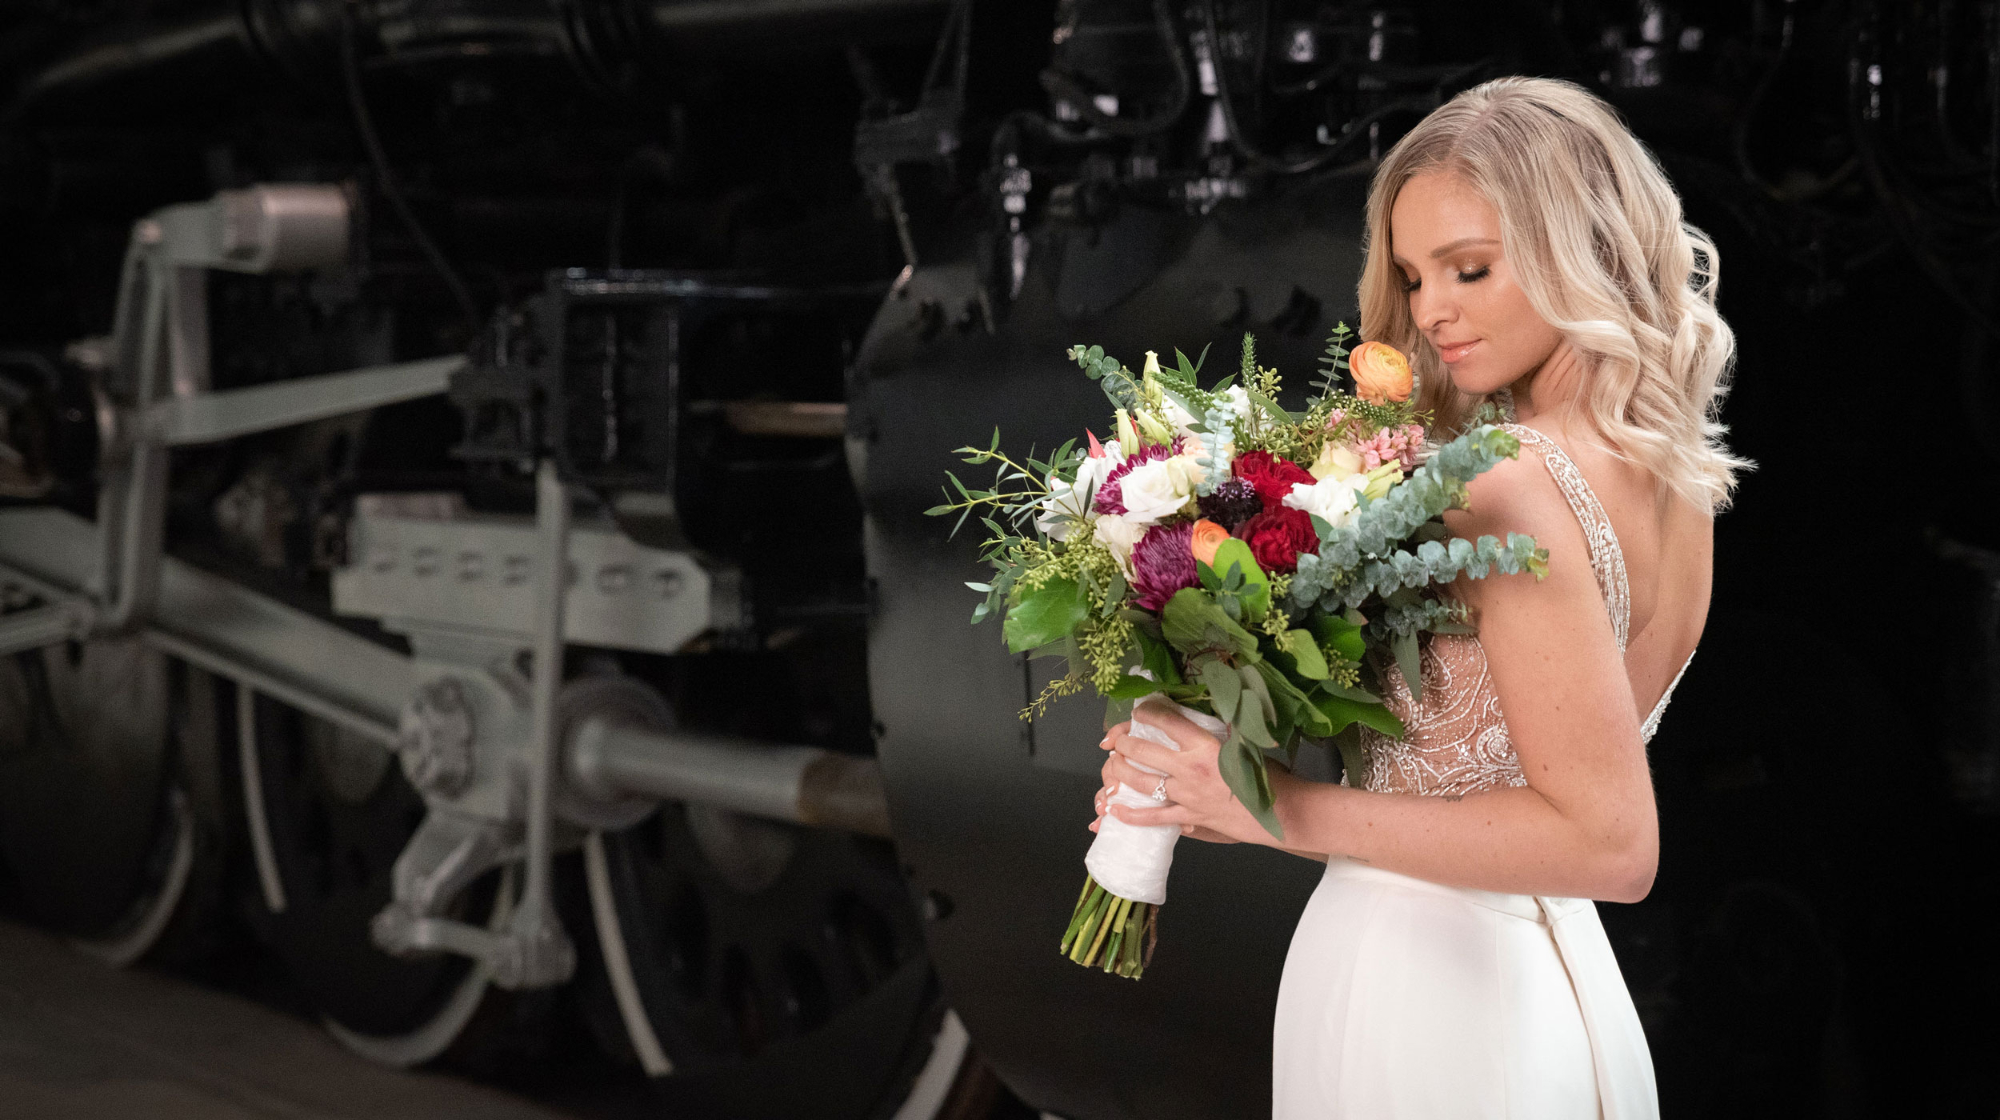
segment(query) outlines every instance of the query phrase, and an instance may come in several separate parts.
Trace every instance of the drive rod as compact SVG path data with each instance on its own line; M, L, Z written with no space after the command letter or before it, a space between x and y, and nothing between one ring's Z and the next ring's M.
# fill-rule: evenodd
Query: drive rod
M749 815L885 838L891 837L886 795L877 761L815 747L780 745L695 732L650 730L589 718L575 732L568 755L569 778L585 791L597 796L637 795L694 803Z

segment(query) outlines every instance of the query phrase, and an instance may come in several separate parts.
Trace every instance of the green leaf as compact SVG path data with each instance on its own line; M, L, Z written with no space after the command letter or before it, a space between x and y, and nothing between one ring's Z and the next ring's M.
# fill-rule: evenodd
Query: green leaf
M1382 703L1363 703L1341 697L1323 694L1313 697L1312 703L1332 725L1331 734L1337 734L1356 724L1368 727L1392 738L1401 738L1405 732L1404 724Z
M1233 537L1218 546L1211 568L1227 579L1232 567L1240 570L1244 589L1241 595L1245 611L1252 625L1259 623L1268 612L1270 605L1270 580L1256 560L1247 542Z
M1319 643L1331 649L1347 661L1360 661L1365 653L1366 643L1361 627L1340 616L1316 613L1306 623Z
M1243 681L1234 668L1214 657L1200 658L1196 674L1197 678L1208 690L1214 710L1220 718L1230 720L1239 707L1243 689Z
M1292 658L1297 674L1309 680L1327 680L1330 674L1322 652L1313 634L1305 629L1294 629L1286 632L1279 641L1280 648Z
M1417 633L1413 631L1391 635L1390 644L1398 666L1410 690L1413 700L1421 702L1422 690L1420 659Z
M1335 737L1334 744L1339 753L1346 782L1350 787L1361 788L1366 780L1366 755L1356 733L1350 729Z
M1114 699L1135 700L1162 690L1159 683L1145 677L1128 674L1123 676L1111 689L1103 694L1107 698Z
M1275 839L1283 840L1282 827L1277 819L1274 802L1262 754L1243 740L1241 735L1233 731L1222 746L1218 759L1218 770L1231 791Z
M1103 726L1106 730L1130 719L1132 709L1135 701L1129 698L1106 697L1106 709Z
M1238 710L1238 724L1246 740L1264 748L1273 748L1278 744L1272 732L1273 726L1278 722L1276 706L1267 684L1257 666L1243 665L1235 670L1243 687Z
M1257 643L1254 637L1229 618L1209 595L1199 590L1189 588L1177 591L1161 612L1162 632L1167 642L1185 655L1219 644L1227 645L1240 657L1256 657Z
M1075 580L1056 579L1025 595L1008 610L1003 627L1003 635L1010 651L1017 653L1033 650L1068 637L1088 618L1089 605Z
M1174 662L1171 648L1165 642L1140 629L1135 634L1140 650L1142 667L1150 673L1155 681L1164 686L1180 685L1183 679Z

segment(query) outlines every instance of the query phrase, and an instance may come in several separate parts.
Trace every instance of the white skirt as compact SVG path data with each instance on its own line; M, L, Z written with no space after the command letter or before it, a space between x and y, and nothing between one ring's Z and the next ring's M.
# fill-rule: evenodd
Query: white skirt
M1659 1115L1653 1069L1641 1025L1592 902L1452 888L1334 857L1301 917L1285 964L1275 1019L1274 1120L1388 1120L1485 1117L1543 1120L1651 1120Z

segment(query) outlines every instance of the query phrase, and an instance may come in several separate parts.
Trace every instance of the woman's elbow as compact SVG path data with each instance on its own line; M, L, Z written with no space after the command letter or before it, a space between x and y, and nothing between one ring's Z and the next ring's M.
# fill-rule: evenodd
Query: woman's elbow
M1658 844L1656 835L1637 839L1632 843L1620 846L1606 861L1603 888L1596 896L1599 900L1628 904L1640 902L1649 894L1655 881L1658 868Z

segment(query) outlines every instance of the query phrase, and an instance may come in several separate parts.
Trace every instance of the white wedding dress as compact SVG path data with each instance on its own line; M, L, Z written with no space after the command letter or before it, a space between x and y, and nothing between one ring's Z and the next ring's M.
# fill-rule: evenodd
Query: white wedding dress
M1645 1036L1594 906L1589 900L1505 894L1445 886L1334 857L1300 919L1285 964L1275 1017L1274 1120L1514 1118L1518 1120L1634 1120L1659 1116L1654 1076ZM1397 674L1390 675L1388 702L1407 725L1401 741L1365 731L1365 789L1429 796L1462 794L1525 784L1479 641L1471 637L1434 636L1422 655L1423 700L1417 704ZM1593 567L1622 652L1628 639L1630 598L1624 559L1610 521L1574 464L1560 448L1534 429L1509 424L1506 428L1539 453L1585 529ZM1650 741L1673 690L1671 685L1643 725Z

